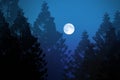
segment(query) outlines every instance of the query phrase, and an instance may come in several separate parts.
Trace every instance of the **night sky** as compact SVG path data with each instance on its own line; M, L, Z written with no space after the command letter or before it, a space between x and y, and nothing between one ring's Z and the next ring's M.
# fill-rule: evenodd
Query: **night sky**
M81 35L81 33L85 30L87 30L91 38L95 33L102 21L104 13L107 12L110 14L111 20L113 19L114 13L117 11L115 10L120 10L120 0L45 0L48 2L49 10L51 13L51 14L55 19L56 26L58 31L61 31L59 32L63 33L65 38L66 38L66 45L67 43L70 48L70 49L74 49L78 43L80 39ZM41 5L43 0L20 0L19 4L21 8L22 8L24 12L26 17L28 18L28 20L31 24L32 25L36 19L41 10ZM64 34L64 33L63 30L63 26L69 22L75 25L76 31L75 30L74 34L67 36L69 35Z

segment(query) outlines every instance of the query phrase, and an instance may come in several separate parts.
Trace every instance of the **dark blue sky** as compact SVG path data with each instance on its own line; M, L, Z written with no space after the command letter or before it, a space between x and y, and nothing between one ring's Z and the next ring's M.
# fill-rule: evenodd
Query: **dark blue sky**
M57 30L63 33L63 28L64 24L68 22L73 23L76 29L75 33L69 36L64 34L64 36L67 40L66 42L72 50L73 49L74 49L79 41L81 36L81 33L85 30L87 30L90 36L92 36L94 35L96 30L97 30L99 26L102 21L103 16L105 12L108 12L110 14L111 18L112 21L113 17L113 16L116 10L120 10L120 0L46 0L48 3L49 9L51 13L52 16L55 17L55 21L57 28ZM28 20L32 25L35 20L40 12L41 8L42 0L20 0L20 4L19 2L20 7L24 10L25 14L25 15L28 19Z

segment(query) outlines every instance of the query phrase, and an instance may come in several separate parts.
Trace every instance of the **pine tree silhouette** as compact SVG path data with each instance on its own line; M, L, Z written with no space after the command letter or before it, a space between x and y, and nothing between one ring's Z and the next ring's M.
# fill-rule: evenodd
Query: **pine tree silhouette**
M96 42L96 44L98 48L98 50L101 49L99 50L104 49L105 43L105 38L107 34L106 35L107 31L111 30L109 29L113 27L111 22L110 21L109 15L106 13L104 16L103 22L100 26L100 27L93 38Z
M108 15L107 13L104 17L103 23L101 24L102 26L101 25L98 31L97 31L95 36L94 39L96 42L96 64L98 64L93 66L96 67L96 70L91 70L94 72L91 72L95 74L90 76L92 77L88 80L105 80L116 79L117 76L118 79L116 80L119 80L118 76L116 72L120 71L119 70L117 67L120 65L118 63L117 66L113 63L119 62L115 60L118 58L114 57L117 55L117 57L119 57L118 54L119 54L118 46L119 42L118 43L117 39L114 27L113 28L112 24L109 19ZM116 67L118 70L118 71L115 69Z
M41 42L41 46L43 50L46 54L46 58L48 63L47 65L48 69L48 79L52 80L55 79L59 80L62 78L58 77L62 75L62 71L63 65L61 61L60 61L62 57L61 58L61 54L63 54L65 53L61 50L64 49L64 46L62 42L60 45L59 41L61 41L60 39L62 38L62 34L56 30L56 26L54 22L54 18L52 17L51 16L50 11L47 9L49 8L46 2L43 2L42 7L41 13L38 16L38 17L34 23L34 27L32 28L33 32L33 35L38 38L38 42Z
M0 65L1 63L0 70L1 70L0 72L2 75L0 76L1 80L6 80L9 76L9 79L16 80L24 80L22 79L31 80L46 80L47 73L46 64L47 64L45 59L45 55L42 51L39 45L39 43L37 43L37 39L33 37L30 33L29 24L26 19L23 15L24 14L19 13L11 29L11 32L10 29L7 27L9 26L7 22L6 24L5 18L4 18L2 13L0 11L0 20L1 18L0 25L0 58ZM28 42L26 41L27 39L28 41ZM17 23L20 22L22 23ZM17 34L20 33L19 35Z
M67 50L67 46L65 44L65 39L61 38L49 51L47 55L47 57L51 58L49 59L48 68L48 76L50 80L53 80L51 79L56 80L62 80L63 78L64 67L65 63L63 62L65 58L65 54Z
M82 38L79 43L76 49L75 50L73 56L72 54L70 58L69 59L69 60L67 64L67 68L65 70L64 80L74 80L72 79L77 80L86 80L89 73L87 72L87 68L89 68L85 65L90 62L88 61L91 60L91 56L93 58L92 54L93 56L94 54L93 45L90 41L88 37L89 37L86 31L85 30L82 34Z
M24 15L22 11L19 11L18 15L15 20L13 26L12 24L11 31L13 36L18 37L21 42L21 43L23 46L24 50L28 49L30 49L28 48L32 46L34 42L34 38L31 34L29 22L28 24L27 19L22 15Z
M54 22L54 18L52 17L51 16L50 11L47 9L50 7L48 7L46 2L43 2L42 7L42 11L41 12L38 16L38 17L34 23L33 33L37 38L38 36L38 38L41 43L42 41L41 46L47 51L46 49L50 48L52 46L59 40L62 35L62 34L57 31L56 32L56 27Z
M116 11L114 18L113 25L115 29L117 37L118 37L119 37L120 33L119 34L120 30L120 12L118 11ZM119 39L120 38L118 38L118 39Z
M15 79L15 77L13 76L17 71L17 69L16 69L18 65L17 65L20 58L21 49L20 48L19 42L15 37L11 36L9 27L8 23L4 20L6 19L4 18L2 13L0 11L0 20L1 18L0 23L0 66L1 64L0 69L1 76L0 74L0 76L1 80L5 80L9 77L11 79Z
M92 53L91 52L87 54L87 52L85 51L89 50L90 52L91 48L90 50L91 46L90 48L91 43L89 39L88 33L85 31L82 33L82 38L79 43L75 51L74 56L75 62L74 62L76 65L74 75L75 75L75 79L78 80L82 80L80 79L84 80L84 79L86 75L88 73L83 70L85 67L85 65L83 68L83 63L87 63L85 61L85 59L88 59L85 57L91 57L87 55L91 55ZM86 69L87 69L87 68L86 67ZM83 71L84 71L84 72L83 73Z
M87 46L89 47L85 50L85 53L83 61L81 65L81 71L79 79L79 80L83 79L81 80L92 80L93 79L93 75L97 75L93 72L96 71L97 71L98 68L95 67L98 66L96 62L96 55L94 51L94 45L95 44L91 43Z
M0 8L4 14L5 19L6 19L9 24L9 26L11 26L16 18L17 16L17 14L20 9L18 5L19 0L1 0L0 3Z

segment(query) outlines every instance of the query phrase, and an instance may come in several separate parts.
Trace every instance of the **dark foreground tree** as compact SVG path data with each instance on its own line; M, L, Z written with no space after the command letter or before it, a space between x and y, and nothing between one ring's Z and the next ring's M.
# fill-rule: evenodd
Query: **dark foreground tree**
M18 4L19 2L19 0L0 0L0 7L1 11L4 13L4 16L7 22L8 22L10 26L12 25L17 16L17 14L20 9Z
M95 44L91 43L88 44L84 52L84 58L81 63L79 62L81 61L81 58L80 58L74 61L79 61L76 64L80 63L80 64L81 65L77 67L79 68L75 68L75 71L77 71L75 74L75 76L79 76L74 79L77 80L111 80L109 79L114 80L119 80L120 78L118 73L120 73L120 62L119 64L120 60L120 43L119 38L116 33L117 30L115 30L111 22L108 14L106 13L104 16L104 18L102 24L101 23L100 27L96 33L96 35L92 38L95 40ZM80 49L83 49L81 48L77 50L79 51L77 52L80 52ZM79 56L78 54L77 57ZM87 43L86 41L85 43Z
M87 66L86 66L90 61L89 60L93 58L92 54L93 56L93 48L91 43L89 39L88 33L85 31L82 33L82 38L80 42L79 41L79 46L78 44L76 51L75 49L74 57L76 66L75 69L74 76L75 74L75 79L78 80L85 80L88 78L85 76L89 75L89 74L86 69L89 67Z
M96 58L95 61L94 59L95 63L90 65L93 65L94 68L93 69L92 68L90 72L94 73L91 75L90 76L89 80L108 80L112 79L112 80L116 79L114 80L118 80L120 79L118 74L120 71L120 69L117 67L120 67L120 63L118 63L120 60L120 51L119 42L116 36L115 30L112 24L109 19L110 19L108 14L105 14L103 22L100 27L98 31L97 31L95 36L94 39L96 43Z
M114 18L113 25L113 26L115 29L116 34L119 40L120 40L119 35L120 37L120 11L116 11Z
M70 57L66 67L65 72L66 75L64 76L64 80L85 80L86 78L85 79L87 72L88 71L85 71L85 67L86 67L87 70L87 67L85 66L84 65L84 69L83 67L84 63L88 63L89 59L88 61L88 56L90 59L90 55L94 54L93 53L93 48L91 43L89 39L89 37L86 31L85 30L82 34L82 38L79 43L76 49L75 50L73 55L70 56L72 57ZM91 57L93 57L92 55Z
M46 76L47 76L46 72L47 72L46 66L45 55L42 51L39 45L39 43L37 43L37 39L36 39L30 34L29 30L29 24L27 22L26 18L20 13L17 17L14 24L13 25L12 33L11 33L9 28L7 27L10 26L6 22L4 18L2 13L0 12L0 45L0 76L1 80L5 80L9 78L9 79L16 80L46 80ZM17 35L16 31L19 31L20 33L21 34ZM25 41L25 39L28 40L29 38L29 42ZM17 23L20 22L22 23ZM28 32L29 34L27 34Z

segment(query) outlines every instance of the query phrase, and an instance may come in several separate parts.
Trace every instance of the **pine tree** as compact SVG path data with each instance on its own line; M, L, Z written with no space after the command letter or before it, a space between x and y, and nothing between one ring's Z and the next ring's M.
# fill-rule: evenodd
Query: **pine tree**
M48 65L48 79L53 80L51 79L55 79L59 80L58 79L57 77L61 77L62 71L63 66L62 65L61 61L60 61L62 57L61 58L61 54L65 54L62 52L62 48L63 50L64 46L62 46L63 43L60 44L59 42L59 45L57 45L59 41L62 37L62 34L56 30L56 26L54 22L54 17L51 17L50 11L48 10L49 8L46 2L43 2L41 11L39 15L38 16L38 17L34 23L34 27L32 28L33 32L33 35L38 38L38 42L41 42L41 46L43 50L43 52L47 53L46 54L46 58L48 63L47 67ZM62 47L60 47L61 44ZM54 73L52 72L54 71ZM53 69L54 67L54 70Z
M42 42L41 45L45 50L49 48L57 42L60 38L62 36L61 33L60 34L57 30L56 32L56 27L54 22L54 18L52 16L51 18L50 10L49 12L47 4L45 1L42 5L42 10L40 14L39 13L38 17L34 23L33 34L37 37L38 37L40 42Z
M65 73L64 80L74 80L72 79L77 80L85 80L85 77L84 76L88 73L83 71L85 70L81 70L85 68L83 68L83 63L85 62L84 58L89 57L88 55L92 55L93 54L92 49L94 48L91 48L90 44L91 46L91 43L88 37L89 37L86 31L85 30L82 34L82 38L79 43L79 44L75 50L73 55L69 56L71 57L67 59L70 60L68 62L66 67L68 68L65 69ZM88 53L90 50L90 54L89 52L87 56L87 52L86 54L87 50L89 50Z
M120 33L120 12L118 11L116 11L114 18L113 25L115 29L117 36L119 37ZM119 38L118 38L118 39L119 39Z
M8 27L9 26L7 22L6 22L2 12L0 10L0 48L1 50L6 48L6 45L2 44L5 43L7 44L7 40L9 39L10 35L10 31ZM1 54L4 53L4 49L3 51L0 51Z
M14 23L11 28L12 34L14 36L19 38L22 44L25 49L29 49L29 47L31 47L34 41L34 39L32 35L31 36L30 26L28 22L27 23L27 19L22 15L24 15L22 11L21 10L18 14L18 15L15 20Z
M105 41L105 38L106 36L108 31L112 28L113 28L112 23L110 21L109 15L106 13L104 16L104 18L102 24L101 23L100 27L93 38L95 40L98 50L104 49L106 39Z
M116 71L118 71L115 69L114 68L116 65L114 65L115 62L116 64L115 57L115 56L119 54L118 46L119 42L118 43L117 39L114 27L113 28L112 24L109 19L108 14L104 16L104 19L102 25L101 23L102 27L101 25L98 31L97 30L95 37L94 35L94 39L96 44L96 65L97 63L96 67L94 64L94 68L95 66L97 70L96 71L92 70L94 72L91 72L95 74L90 76L92 76L92 78L88 80L104 80L115 79L115 74L118 77L116 73L116 72L113 71L112 73L111 69L112 69ZM113 57L115 60L113 60L112 62ZM116 45L116 49L114 48ZM117 66L119 66L119 63L118 65ZM117 67L118 70L119 72L119 70Z
M80 55L81 57L84 56L85 51L88 47L89 43L90 45L90 40L87 38L89 37L87 32L85 30L82 34L82 38L77 47L75 51L75 53Z
M75 73L74 71L75 79L79 80L82 79L84 78L82 78L84 73L82 73L82 64L84 60L84 57L86 57L85 53L86 55L86 50L88 50L91 43L90 42L88 34L85 30L82 34L82 38L79 43L79 44L75 50L74 57L75 61L74 59L75 63L74 61L75 67ZM91 52L91 54L92 54L92 53Z
M18 62L20 58L21 49L20 48L19 42L15 37L11 36L11 35L8 23L4 20L6 19L4 18L2 13L0 11L0 20L1 18L0 23L0 66L1 64L0 69L0 74L1 74L0 78L5 80L6 79L9 77L9 79L13 79L14 80L15 77L12 76L18 71L16 70Z
M49 51L47 55L48 59L49 57L48 68L48 79L52 80L54 79L57 80L55 79L59 80L62 80L63 79L63 75L65 62L64 63L65 55L65 54L67 50L67 46L65 44L65 39L61 38L50 50L49 48Z
M11 26L12 25L14 21L17 16L17 14L20 9L18 5L19 0L1 0L0 3L0 8L4 14L5 18L10 25Z
M87 46L89 47L85 50L84 58L81 64L81 69L79 75L80 75L78 80L92 80L93 78L92 79L93 75L97 75L93 72L96 71L97 71L96 65L97 67L96 62L96 57L94 51L94 45L95 44L91 43Z
M24 80L22 79L31 80L46 80L47 78L47 71L46 66L47 64L45 59L45 55L42 51L36 38L33 37L30 32L29 25L29 24L26 19L23 15L22 13L19 13L12 27L11 32L10 30L6 22L5 23L5 19L2 15L2 13L0 13L0 17L1 19L0 23L1 23L0 29L1 33L0 48L0 61L1 67L0 65L1 75L2 73L1 80L2 78L6 79L8 77L13 80ZM15 74L16 76L16 77L14 76ZM19 36L18 34L19 32ZM5 76L7 77L4 77Z
M2 37L4 37L10 33L9 29L8 28L8 23L6 22L2 12L0 10L0 31L1 29L0 33L1 32L0 36ZM6 31L8 32L3 32ZM3 35L4 36L2 36L2 35Z

